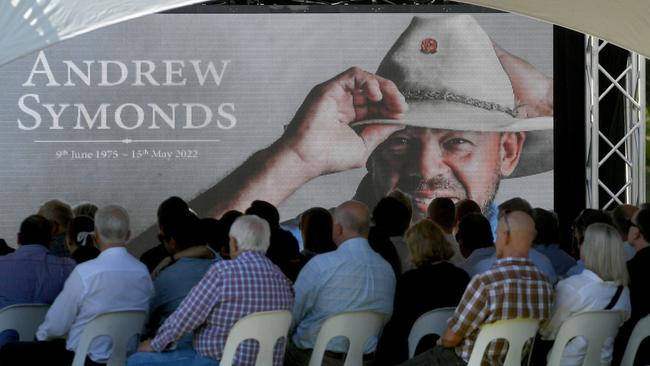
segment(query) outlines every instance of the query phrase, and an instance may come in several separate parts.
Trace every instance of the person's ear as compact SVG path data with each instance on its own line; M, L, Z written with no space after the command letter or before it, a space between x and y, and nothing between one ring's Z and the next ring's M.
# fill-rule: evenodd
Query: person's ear
M127 233L125 240L125 242L129 240L131 236L131 232L130 229Z
M525 132L505 132L501 134L500 141L500 157L501 161L500 170L500 176L506 177L512 174L518 164L526 137Z

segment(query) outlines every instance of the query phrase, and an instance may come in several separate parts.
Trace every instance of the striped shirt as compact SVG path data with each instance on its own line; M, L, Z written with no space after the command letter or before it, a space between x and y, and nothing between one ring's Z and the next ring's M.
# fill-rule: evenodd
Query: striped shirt
M252 313L265 311L286 310L291 311L294 303L294 293L289 281L278 268L261 252L247 251L240 254L236 259L216 262L190 292L177 309L162 325L151 343L153 350L161 352L187 332L194 331L193 345L196 352L205 357L220 360L230 330L237 320ZM239 345L234 364L243 366L255 364L258 346L254 341L248 340ZM282 366L284 345L279 342L274 353L273 366Z
M553 297L553 288L546 278L533 263L526 258L519 258L510 257L497 260L491 269L473 277L464 293L460 303L449 321L449 328L457 335L463 337L463 341L456 347L456 353L467 362L469 359L481 325L501 320L520 318L528 318L544 320L549 318ZM482 364L501 365L507 349L505 341L501 340L490 344L485 353Z

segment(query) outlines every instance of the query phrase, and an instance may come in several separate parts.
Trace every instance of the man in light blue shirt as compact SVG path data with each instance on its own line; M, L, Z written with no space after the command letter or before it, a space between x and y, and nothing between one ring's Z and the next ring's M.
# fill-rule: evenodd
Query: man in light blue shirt
M367 239L370 221L368 207L357 201L348 201L337 207L334 216L333 239L338 248L334 251L316 256L307 263L300 273L295 284L296 299L293 314L294 324L291 339L285 358L285 365L303 365L307 364L322 324L327 319L339 313L353 311L373 311L385 314L387 320L391 316L396 281L393 271L387 262L369 246ZM339 359L347 348L344 340L339 338L330 343L325 357ZM372 353L378 340L374 339L366 344L365 353Z

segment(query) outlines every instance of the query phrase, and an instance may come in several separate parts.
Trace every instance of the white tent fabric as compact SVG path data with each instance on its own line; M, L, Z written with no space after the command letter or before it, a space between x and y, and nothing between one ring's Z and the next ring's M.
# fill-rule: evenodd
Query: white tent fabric
M182 6L202 2L206 0L0 0L0 65L27 54L55 43L99 28L146 15Z
M523 15L542 20L600 38L650 58L650 0L644 0L458 0L464 3L472 4Z

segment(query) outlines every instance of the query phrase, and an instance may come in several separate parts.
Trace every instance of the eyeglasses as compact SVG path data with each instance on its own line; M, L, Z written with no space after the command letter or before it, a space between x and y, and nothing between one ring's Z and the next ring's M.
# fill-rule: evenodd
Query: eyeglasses
M504 221L506 226L506 232L509 236L511 231L511 230L508 219L508 215L513 211L509 210L505 210L503 216Z

